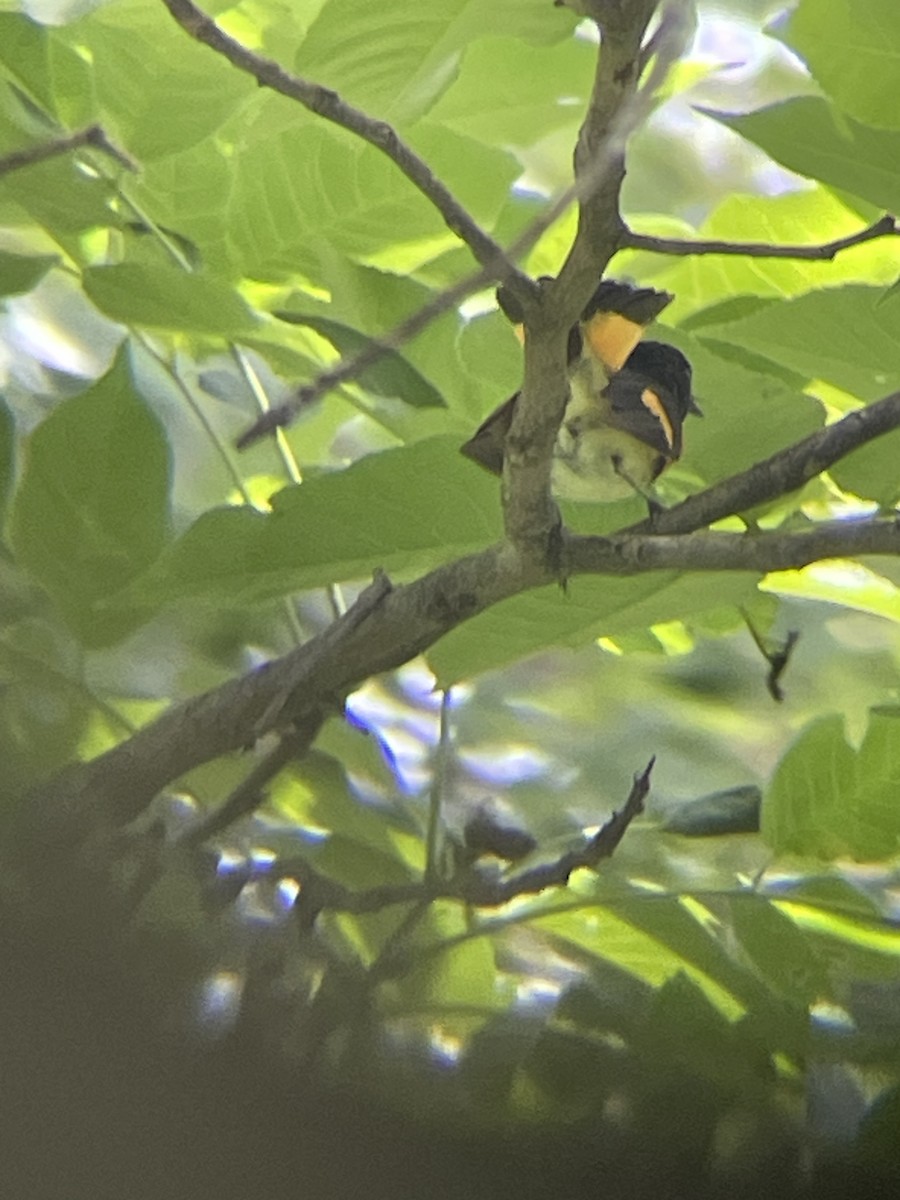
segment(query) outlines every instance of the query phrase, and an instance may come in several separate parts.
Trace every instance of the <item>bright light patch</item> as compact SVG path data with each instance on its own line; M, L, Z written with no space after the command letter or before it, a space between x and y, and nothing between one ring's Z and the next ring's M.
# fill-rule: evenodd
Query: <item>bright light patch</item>
M223 1036L233 1025L239 1013L244 980L238 973L233 971L220 971L208 977L201 985L197 1003L197 1011L198 1021L202 1031L209 1036L215 1038Z
M483 781L500 786L541 778L548 774L553 765L551 758L532 747L524 745L509 745L505 743L459 753L459 757L463 764Z

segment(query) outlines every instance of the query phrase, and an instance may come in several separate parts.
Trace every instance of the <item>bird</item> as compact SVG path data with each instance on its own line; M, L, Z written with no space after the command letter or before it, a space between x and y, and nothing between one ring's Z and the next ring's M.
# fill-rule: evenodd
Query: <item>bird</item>
M661 341L641 341L645 329L673 299L671 294L608 279L601 280L568 337L569 398L554 448L551 475L552 492L560 500L607 502L641 494L653 504L652 484L682 454L684 421L689 413L702 413L692 395L692 370L688 358L675 347ZM519 397L518 391L484 421L472 437L460 448L462 453L497 476L502 473L505 442ZM518 305L503 287L497 293L498 305L522 334L522 315Z

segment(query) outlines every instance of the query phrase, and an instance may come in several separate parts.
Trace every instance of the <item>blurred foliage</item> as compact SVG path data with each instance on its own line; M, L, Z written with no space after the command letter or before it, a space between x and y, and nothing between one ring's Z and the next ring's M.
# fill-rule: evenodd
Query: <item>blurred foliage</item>
M841 1153L882 1156L897 1130L900 786L900 573L896 564L839 562L769 576L654 573L627 579L584 579L510 599L442 638L421 662L360 688L308 758L281 775L262 811L219 843L205 873L171 866L136 910L137 928L191 929L204 943L199 1024L222 1029L255 994L259 929L266 929L266 1013L279 1054L336 1078L349 1069L384 1102L447 1126L552 1128L595 1118L611 1140L631 1131L725 1182L838 1126ZM501 530L498 486L456 453L460 441L518 382L516 341L484 293L303 415L285 437L236 456L232 442L268 406L412 312L472 267L437 214L384 157L236 71L182 33L154 0L85 4L34 0L0 11L0 157L95 122L140 165L135 176L93 147L0 177L0 763L9 800L69 760L94 756L175 702L281 653L328 623L339 585L348 601L376 566L403 580L496 540ZM789 20L764 34L771 3L706 4L649 122L632 140L624 215L640 233L813 243L844 237L900 198L896 70L900 14L892 1L801 0ZM219 1L213 11L229 33L395 124L488 230L508 242L565 183L597 49L571 12L540 0ZM900 239L884 239L825 262L622 254L613 271L676 292L658 335L689 352L705 417L664 485L670 501L724 477L893 388L900 371ZM610 816L652 754L657 756L650 809L603 871L489 914L449 902L325 918L301 946L288 938L298 859L354 890L421 877L430 807L440 804L439 842L452 849L481 805L540 861L564 852ZM857 517L897 502L899 432L852 455L802 491L752 515L762 526L800 528L824 517ZM248 767L237 758L195 771L158 813L172 836L236 785ZM536 273L559 267L574 225L570 212L543 236L525 264ZM773 650L799 631L776 707L749 627ZM641 515L632 502L566 511L578 529L611 530ZM838 1064L859 1104L822 1106L819 1073Z

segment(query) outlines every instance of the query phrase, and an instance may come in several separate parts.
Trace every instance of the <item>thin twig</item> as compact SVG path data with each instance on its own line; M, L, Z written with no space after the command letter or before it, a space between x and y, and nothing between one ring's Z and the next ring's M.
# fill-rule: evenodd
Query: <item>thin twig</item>
M302 387L288 400L264 414L237 439L237 449L244 449L271 432L289 425L300 411L340 385L354 380L387 353L404 345L441 315L455 307L476 290L489 284L495 276L491 270L483 268L441 292L382 337L368 342L365 347L353 356L341 360L337 365L322 372L308 385Z
M335 91L292 74L272 60L253 52L228 35L205 13L188 0L163 0L172 17L192 37L226 58L232 65L256 79L259 84L298 102L314 113L346 129L384 153L437 209L450 230L468 245L477 261L526 302L534 285L505 255L502 249L477 223L428 166L399 136L389 123L374 118L347 103Z
M784 694L780 681L800 636L799 630L789 631L784 641L776 649L768 644L756 627L747 609L742 606L739 610L754 643L769 667L766 683L770 696L778 703L783 702Z
M370 913L401 904L415 903L420 905L440 899L456 900L475 908L499 907L518 897L538 894L552 887L565 887L574 872L580 869L596 869L600 862L614 854L631 823L643 812L655 760L654 756L642 772L635 775L629 795L624 805L581 847L566 852L556 859L506 877L468 870L449 880L425 879L399 884L387 884L356 892L330 878L322 876L307 860L279 860L271 868L280 875L296 877L301 885L298 902L306 895L305 905L313 895L319 911Z
M319 710L280 736L278 742L249 772L222 803L185 832L180 841L187 845L199 845L242 818L251 814L266 799L266 786L293 760L302 757L312 744L325 718L325 713Z
M57 137L9 154L0 158L0 177L84 147L93 147L110 156L129 171L137 172L138 167L134 160L111 142L100 125L94 124L74 133Z
M854 246L883 237L900 235L900 229L894 216L886 214L877 221L856 233L818 245L777 245L759 242L735 242L712 240L694 240L658 237L636 233L626 228L621 234L619 248L650 251L658 254L684 256L719 255L827 261L833 260L837 254Z
M433 775L430 792L426 841L426 857L425 878L430 882L437 880L441 874L439 862L440 853L442 804L444 802L451 748L450 711L451 689L446 687L441 694L439 740L435 752L433 767Z

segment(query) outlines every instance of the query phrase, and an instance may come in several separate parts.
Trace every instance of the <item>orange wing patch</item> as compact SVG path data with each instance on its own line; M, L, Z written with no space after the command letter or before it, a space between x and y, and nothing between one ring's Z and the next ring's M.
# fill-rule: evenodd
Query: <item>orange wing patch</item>
M583 335L593 355L605 368L609 373L614 373L622 369L643 334L643 327L630 318L614 312L597 312L583 326Z
M654 416L661 426L669 449L673 450L676 444L675 433L670 417L658 395L651 388L644 388L641 393L640 399L645 408Z

